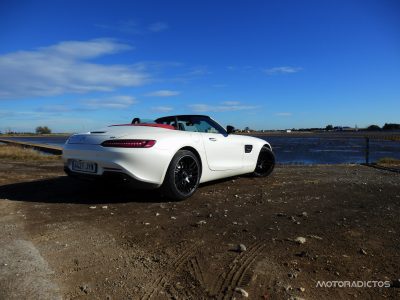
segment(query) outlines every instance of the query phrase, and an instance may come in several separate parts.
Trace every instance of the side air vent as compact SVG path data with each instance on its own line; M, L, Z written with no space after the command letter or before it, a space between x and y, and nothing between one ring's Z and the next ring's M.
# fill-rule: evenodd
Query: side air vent
M91 131L90 134L102 134L106 133L106 131Z
M245 153L251 153L253 146L251 145L245 145Z

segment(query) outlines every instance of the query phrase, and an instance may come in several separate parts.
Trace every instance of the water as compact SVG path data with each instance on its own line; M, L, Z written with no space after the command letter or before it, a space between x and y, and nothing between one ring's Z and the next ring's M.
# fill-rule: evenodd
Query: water
M262 136L261 138L266 140L271 143L278 162L284 164L328 164L351 163L361 163L365 162L365 138L357 138L345 137L341 138L319 137L297 137L275 136ZM370 162L374 162L383 157L391 157L400 159L400 141L396 142L370 139ZM60 146L64 144L68 137L64 136L59 136L55 137L17 137L7 138L21 141Z
M351 163L365 163L365 154L366 142L364 138L340 138L318 137L282 137L272 136L270 137L260 137L271 143L278 162L285 164L328 164ZM390 157L400 159L400 141L390 141L370 139L370 162L375 162L379 159L385 157Z

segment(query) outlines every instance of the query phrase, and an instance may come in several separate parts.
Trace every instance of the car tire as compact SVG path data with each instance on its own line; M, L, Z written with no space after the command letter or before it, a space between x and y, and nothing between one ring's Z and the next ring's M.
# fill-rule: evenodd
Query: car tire
M253 176L258 177L265 177L271 174L275 166L275 156L273 152L267 147L265 146L264 145L260 151L257 162L256 167L253 173Z
M199 160L191 151L185 150L179 150L172 159L166 173L164 181L161 189L164 195L168 198L172 200L183 200L193 195L197 188L199 183L201 172L201 168Z

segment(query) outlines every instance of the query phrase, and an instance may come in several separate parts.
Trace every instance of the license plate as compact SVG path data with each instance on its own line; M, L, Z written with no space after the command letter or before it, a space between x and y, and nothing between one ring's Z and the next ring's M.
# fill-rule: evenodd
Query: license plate
M75 171L87 173L97 173L97 164L92 162L77 160L72 160L71 167L72 170Z

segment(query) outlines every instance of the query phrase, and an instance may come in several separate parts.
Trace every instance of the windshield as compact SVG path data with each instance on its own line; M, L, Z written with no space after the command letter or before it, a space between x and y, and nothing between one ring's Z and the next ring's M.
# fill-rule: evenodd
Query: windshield
M183 116L173 116L160 118L154 121L159 124L172 125L177 129L182 131L199 132L208 133L227 134L224 128L217 123L209 117L205 116L191 115L187 115Z

